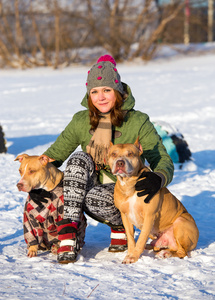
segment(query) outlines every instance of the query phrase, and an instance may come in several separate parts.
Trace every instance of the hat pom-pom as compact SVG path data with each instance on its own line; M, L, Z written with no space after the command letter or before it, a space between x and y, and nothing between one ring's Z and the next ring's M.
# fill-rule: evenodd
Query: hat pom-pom
M112 56L108 55L103 55L105 56L101 56L97 61L97 63L104 61L108 61L112 63L113 63L114 66L116 66L116 62Z

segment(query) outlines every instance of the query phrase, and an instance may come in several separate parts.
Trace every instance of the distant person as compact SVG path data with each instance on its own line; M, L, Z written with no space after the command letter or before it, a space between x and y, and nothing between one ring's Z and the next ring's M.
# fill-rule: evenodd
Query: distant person
M77 233L80 222L84 212L100 222L108 224L111 228L111 240L109 251L115 252L127 250L127 241L120 214L118 210L114 205L113 192L114 194L115 179L108 166L107 156L110 140L115 144L122 143L134 143L138 136L140 144L143 150L142 159L148 161L153 172L145 173L146 179L141 178L137 181L136 188L141 195L148 195L145 201L150 201L160 188L168 185L173 177L174 167L171 159L162 143L161 139L146 113L134 110L135 100L128 85L122 82L118 73L115 60L109 55L104 55L98 59L97 63L93 65L88 74L86 86L88 91L81 103L86 109L75 114L71 121L57 139L44 154L56 160L56 165L60 166L70 155L64 175L64 219L59 222L58 233L61 242L57 258L59 263L67 263L76 261L80 246ZM83 151L73 152L80 144ZM143 104L147 107L147 101Z
M0 126L0 153L6 153L7 151L5 137L4 139L4 134L1 124Z

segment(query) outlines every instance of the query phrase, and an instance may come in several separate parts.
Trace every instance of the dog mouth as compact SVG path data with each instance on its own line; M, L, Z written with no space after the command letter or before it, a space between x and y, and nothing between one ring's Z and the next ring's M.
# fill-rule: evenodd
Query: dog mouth
M18 190L24 192L28 192L31 190L24 185L25 184L19 183L18 183L17 186Z
M36 188L37 187L34 187L28 186L23 183L17 183L17 187L19 191L26 192L28 193L32 190Z
M114 172L114 175L125 175L128 173L124 172L126 171L121 168L116 168Z

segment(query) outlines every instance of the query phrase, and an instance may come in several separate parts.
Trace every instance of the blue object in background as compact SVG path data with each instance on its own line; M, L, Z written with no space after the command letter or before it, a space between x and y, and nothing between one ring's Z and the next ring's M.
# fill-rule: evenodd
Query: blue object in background
M157 124L154 124L155 127L158 133L162 139L164 145L173 162L176 163L180 162L179 161L179 156L177 152L177 150L175 144L174 144L172 139L165 130L163 130L161 126Z
M162 139L163 143L166 148L167 152L170 156L171 157L173 162L176 163L183 163L190 160L192 155L187 143L184 138L182 134L175 128L166 122L160 121L156 122L153 122L154 125L158 133Z

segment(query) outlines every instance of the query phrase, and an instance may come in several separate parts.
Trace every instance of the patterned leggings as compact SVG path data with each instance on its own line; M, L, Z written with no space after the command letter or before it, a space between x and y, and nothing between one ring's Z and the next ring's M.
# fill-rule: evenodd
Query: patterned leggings
M64 174L64 218L69 218L73 221L78 222L80 219L81 212L84 211L90 216L98 221L103 222L114 228L122 228L122 223L120 211L115 206L113 196L115 184L99 184L94 182L95 176L95 172L94 163L90 155L81 151L73 154L68 161Z

